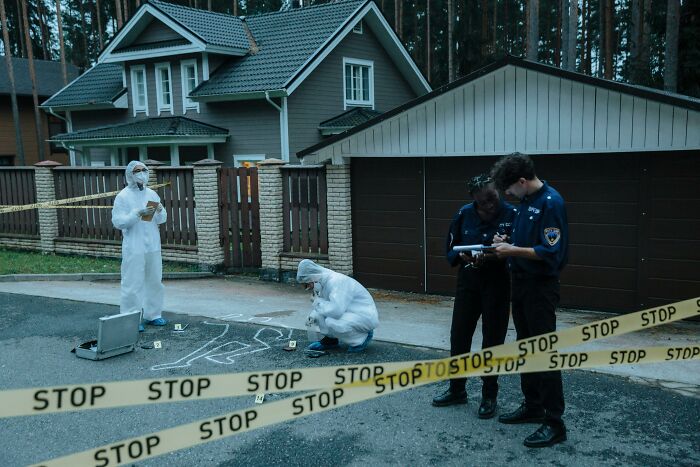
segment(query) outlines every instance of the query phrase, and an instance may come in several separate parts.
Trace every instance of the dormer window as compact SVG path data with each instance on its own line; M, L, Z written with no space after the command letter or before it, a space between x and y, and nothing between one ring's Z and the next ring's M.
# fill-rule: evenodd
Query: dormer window
M169 63L161 63L155 65L156 82L157 104L158 112L159 116L163 112L168 112L173 113L172 92L172 85L170 65Z
M353 28L352 32L359 34L363 34L363 22L361 19Z
M138 113L144 113L148 116L148 104L146 80L146 71L144 65L131 66L131 92L134 117Z
M353 107L369 107L374 108L373 71L373 62L359 59L343 58L344 70L344 108Z
M190 93L198 86L198 76L197 61L193 59L191 60L185 60L181 61L181 75L183 106L183 114L188 110L197 110L199 113L199 104L188 97Z

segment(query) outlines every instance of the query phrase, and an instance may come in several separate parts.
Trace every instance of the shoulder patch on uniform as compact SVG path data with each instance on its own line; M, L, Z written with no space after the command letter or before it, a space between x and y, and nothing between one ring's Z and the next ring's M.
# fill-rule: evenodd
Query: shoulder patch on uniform
M546 239L550 246L554 246L561 238L561 232L559 228L553 227L548 227L544 229L544 235Z

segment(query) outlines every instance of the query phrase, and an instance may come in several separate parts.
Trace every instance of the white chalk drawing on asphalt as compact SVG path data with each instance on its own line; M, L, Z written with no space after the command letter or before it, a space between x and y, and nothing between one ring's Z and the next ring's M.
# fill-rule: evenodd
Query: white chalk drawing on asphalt
M203 324L224 327L223 332L196 350L174 362L155 365L151 367L151 371L189 367L195 361L203 358L211 362L228 365L234 363L236 358L270 349L275 344L288 343L293 333L293 329L287 328L283 330L269 327L264 327L258 330L250 343L242 342L238 340L228 340L229 324L205 322Z

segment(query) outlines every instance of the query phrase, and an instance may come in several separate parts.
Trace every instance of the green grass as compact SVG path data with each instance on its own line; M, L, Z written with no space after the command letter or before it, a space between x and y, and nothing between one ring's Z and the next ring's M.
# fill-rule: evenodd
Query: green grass
M105 258L98 258L85 256L59 255L51 254L45 255L40 253L0 248L0 275L13 274L50 274L73 273L120 273L121 259ZM199 272L198 266L179 263L163 262L163 272Z

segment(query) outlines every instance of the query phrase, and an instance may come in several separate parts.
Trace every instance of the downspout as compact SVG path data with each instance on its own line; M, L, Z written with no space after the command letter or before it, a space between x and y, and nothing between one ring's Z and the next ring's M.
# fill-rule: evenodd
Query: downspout
M283 103L282 107L276 104L270 97L269 91L265 91L265 98L280 114L280 131L281 157L284 162L289 162L288 127L286 105L286 97L282 97Z
M269 91L265 91L265 97L268 102L275 108L280 112L282 112L282 108L271 100L269 93Z
M83 152L74 148L70 148L66 146L63 140L60 144L61 146L69 151L70 165L73 166L76 166L75 155L76 152ZM52 107L48 107L49 114L50 114L66 122L68 131L72 133L72 123L69 119L65 118L54 112Z

